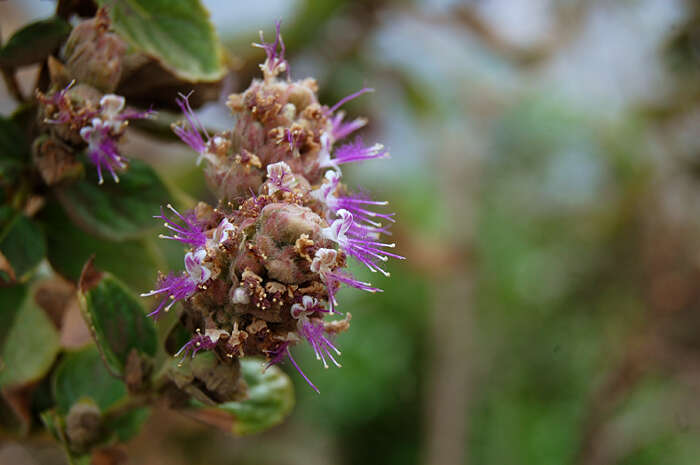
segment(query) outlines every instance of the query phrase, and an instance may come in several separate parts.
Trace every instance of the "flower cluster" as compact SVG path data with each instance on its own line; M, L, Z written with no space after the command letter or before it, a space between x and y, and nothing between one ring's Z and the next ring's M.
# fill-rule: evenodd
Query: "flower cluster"
M43 105L44 123L54 126L53 133L76 147L86 146L86 158L96 166L100 185L104 182L103 170L108 171L115 182L119 182L118 172L127 168L127 161L119 151L118 145L130 120L147 118L153 115L152 111L139 112L125 109L125 98L115 94L98 95L95 90L83 85L76 85L74 80L66 87L46 95L39 93L38 98Z
M74 28L62 52L63 62L53 59L52 64L52 89L49 93L36 92L43 121L52 136L76 151L85 149L86 158L96 167L100 185L104 182L103 171L107 171L116 182L120 181L117 173L127 168L127 161L117 147L124 134L129 121L151 117L152 111L136 111L125 109L125 98L111 92L117 87L121 74L122 60L127 47L117 35L109 32L110 22L105 10L100 8L96 17L82 22Z
M204 175L219 203L214 207L201 202L190 212L183 215L170 206L158 216L170 232L160 237L181 242L187 247L183 272L160 277L154 290L143 295L161 298L151 314L155 319L181 301L184 311L181 320L194 336L177 354L194 356L200 350L214 350L222 359L253 355L267 356L270 365L288 358L316 391L292 357L291 347L305 340L323 366L339 365L340 352L333 342L334 335L349 328L350 312L339 319L330 316L342 314L335 294L342 285L374 293L381 290L354 277L347 269L349 256L373 271L389 276L383 264L390 258L404 258L391 252L395 245L381 240L394 214L376 211L387 204L350 192L342 182L341 165L389 156L382 144L366 145L359 138L344 144L337 143L366 124L364 118L346 122L339 108L347 101L371 90L365 88L330 107L318 103L314 79L291 81L278 22L275 42L254 44L266 50L266 61L260 66L264 78L254 80L245 92L229 96L227 104L236 119L233 129L211 135L198 120L184 94L177 99L186 119L172 127L175 133L198 154L198 163L205 161Z

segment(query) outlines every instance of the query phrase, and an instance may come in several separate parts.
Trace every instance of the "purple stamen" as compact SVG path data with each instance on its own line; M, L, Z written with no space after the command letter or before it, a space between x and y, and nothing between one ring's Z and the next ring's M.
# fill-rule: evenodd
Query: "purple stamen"
M301 334L311 346L317 359L323 363L324 368L328 368L328 364L325 358L329 358L337 367L342 367L334 358L331 351L333 351L338 355L342 354L324 335L324 327L322 323L315 324L309 321L308 321L299 328Z
M288 346L286 348L286 352L287 356L292 363L293 365L300 374L316 393L320 394L319 390L311 381L305 374L298 365L294 359Z
M169 311L176 302L191 297L197 290L199 286L209 280L211 276L211 271L203 263L207 256L206 249L200 248L192 252L188 252L185 256L184 260L185 266L185 272L179 275L170 274L160 280L156 289L140 295L144 297L161 294L163 297L156 309L148 315L158 319L161 311Z
M262 31L260 31L260 37L261 43L253 43L252 46L264 49L267 57L265 63L261 68L273 74L276 74L280 71L287 71L287 78L289 78L289 66L284 56L286 51L284 42L280 33L281 25L281 21L279 20L275 22L276 30L276 35L274 43L268 43L264 41L264 35ZM279 55L277 51L279 45L280 50Z
M200 155L196 163L199 165L207 152L207 144L211 139L206 129L196 115L190 104L189 99L193 91L186 95L180 93L176 101L186 119L186 123L174 125L172 129L175 134L185 143ZM206 136L206 141L202 136L202 132Z
M147 110L143 111L139 111L131 109L125 110L114 119L116 119L121 121L137 119L147 119L153 117L157 112L151 108Z
M356 162L380 158L386 158L389 154L382 144L375 144L369 147L365 147L360 137L358 137L354 142L341 146L335 151L333 159L331 161L333 165L339 165L347 163ZM329 164L328 167L333 166Z
M290 167L284 162L277 162L267 166L267 180L269 183L269 194L272 194L279 190L287 192L291 192L291 190L297 183L297 182Z
M206 243L206 236L194 213L190 212L183 216L168 203L167 208L171 210L185 225L180 225L167 217L161 206L161 215L153 217L165 221L164 226L174 232L173 236L159 235L160 238L167 239L176 240L196 248L203 247Z
M115 170L126 168L126 159L119 154L117 144L110 134L110 127L99 119L95 118L90 126L83 127L80 132L81 137L88 143L87 154L88 159L97 167L99 185L104 182L102 171L104 167L109 171L115 182L120 182Z
M303 378L311 387L316 393L320 393L319 389L317 388L305 374L298 365L294 359L289 348L291 344L289 341L285 341L274 351L269 354L270 359L266 365L266 368L281 363L286 356L290 360L295 368Z
M388 257L392 257L398 259L405 259L405 257L385 251L383 248L392 248L396 245L392 243L383 243L371 240L367 240L367 237L374 237L376 232L355 222L352 213L347 210L342 209L338 211L339 218L335 220L329 227L323 229L323 234L328 238L338 243L348 255L353 257L362 263L374 272L378 271L389 277L389 273L379 266L375 261L378 260L384 262L388 261Z
M366 93L374 92L373 88L364 87L358 91L343 98L329 109L327 110L330 115L343 105L348 102Z
M331 119L332 125L332 130L331 132L334 140L338 140L343 139L355 131L363 127L367 124L367 120L364 118L356 118L355 120L345 123L343 121L345 114L341 111Z
M193 359L197 353L202 350L212 350L216 345L216 341L214 341L207 335L203 335L199 332L191 338L188 342L181 347L175 355L176 358L182 354L182 359L186 358L189 353Z
M167 312L176 302L191 297L197 289L198 283L192 280L184 271L181 275L170 274L160 280L156 289L149 292L141 294L142 297L163 294L163 297L154 311L148 314L149 317L153 317L157 319L163 311Z
M394 219L395 213L391 213L387 214L375 212L362 207L366 205L384 206L389 204L385 201L374 201L367 199L365 195L361 194L357 194L348 196L340 196L336 194L340 178L337 172L333 171L328 171L325 176L327 182L323 183L319 188L312 192L312 196L326 204L331 213L335 214L342 209L349 211L353 214L354 224L350 227L358 234L369 233L376 235L389 232L378 222L373 220L373 218L380 218L393 223ZM366 225L357 222L359 221L366 223Z

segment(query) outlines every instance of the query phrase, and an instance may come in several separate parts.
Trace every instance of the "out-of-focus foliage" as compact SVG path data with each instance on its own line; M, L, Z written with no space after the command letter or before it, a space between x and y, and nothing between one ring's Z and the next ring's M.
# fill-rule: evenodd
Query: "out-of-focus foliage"
M32 64L43 60L58 47L68 35L71 29L70 25L61 19L54 17L27 25L10 37L0 50L0 64L5 67L13 68Z
M49 319L41 308L35 302L26 286L20 286L12 288L2 288L2 301L7 306L2 313L3 342L1 351L3 368L0 377L0 387L6 389L16 387L39 380L50 368L59 350L59 341L57 332Z

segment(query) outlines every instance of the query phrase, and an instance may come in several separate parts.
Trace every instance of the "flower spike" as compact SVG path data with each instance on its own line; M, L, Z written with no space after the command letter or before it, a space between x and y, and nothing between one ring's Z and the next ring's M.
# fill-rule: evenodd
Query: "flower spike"
M181 214L170 207L157 216L169 231L164 237L186 245L185 270L160 279L155 289L143 296L154 295L161 297L151 315L155 317L182 302L182 321L190 330L197 325L208 328L203 333L196 329L176 354L184 360L206 349L214 352L213 362L229 369L235 366L228 360L248 356L265 356L268 367L288 359L314 392L320 392L294 359L296 345L307 344L323 367L341 366L341 351L334 336L349 329L351 312L346 310L341 318L338 291L344 286L375 294L383 290L355 277L348 269L350 256L373 271L389 276L383 264L391 258L404 259L392 251L395 245L382 239L395 219L394 213L383 211L388 202L373 200L361 191L350 191L342 181L341 165L389 157L382 144L364 145L360 137L338 146L336 142L346 138L367 124L366 118L346 118L341 106L373 89L363 88L329 107L318 102L316 82L311 78L291 82L278 21L274 42L253 44L266 52L261 79L254 79L246 91L228 96L226 103L236 121L231 129L210 135L194 114L187 95L179 95L177 102L185 116L173 129L178 136L207 162L203 174L217 202L212 206L200 201L192 212ZM118 109L119 100L108 102Z

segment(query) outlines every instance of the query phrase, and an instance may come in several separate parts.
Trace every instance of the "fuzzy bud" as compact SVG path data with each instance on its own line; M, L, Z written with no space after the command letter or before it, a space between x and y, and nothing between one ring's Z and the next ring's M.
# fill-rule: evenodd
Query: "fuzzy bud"
M229 359L225 362L219 359L212 353L203 353L188 364L179 363L168 371L168 376L179 388L200 401L208 405L214 405L221 402L240 400L245 399L247 385L240 375L240 362L236 359Z
M66 418L66 433L71 444L76 450L85 450L99 439L102 420L99 407L93 401L80 401L71 407Z
M300 283L313 278L308 261L300 257L295 247L297 240L304 234L315 242L331 244L322 238L321 233L323 226L323 220L315 213L311 209L293 204L275 203L267 206L263 209L259 219L258 228L255 238L255 244L262 253L264 266L271 278L286 283Z
M264 174L259 159L244 152L242 155L230 157L230 161L219 164L208 164L204 171L207 184L212 191L222 200L237 202L246 197L252 192L258 192L259 188L263 182Z
M34 143L32 152L34 162L42 178L47 185L51 186L66 180L76 179L83 170L83 165L77 161L72 149L57 138L49 136L39 137Z
M110 22L105 9L100 9L95 17L82 22L75 27L68 38L62 53L69 74L72 78L95 87L106 93L113 92L119 83L122 73L122 64L128 45L116 34L109 32Z

